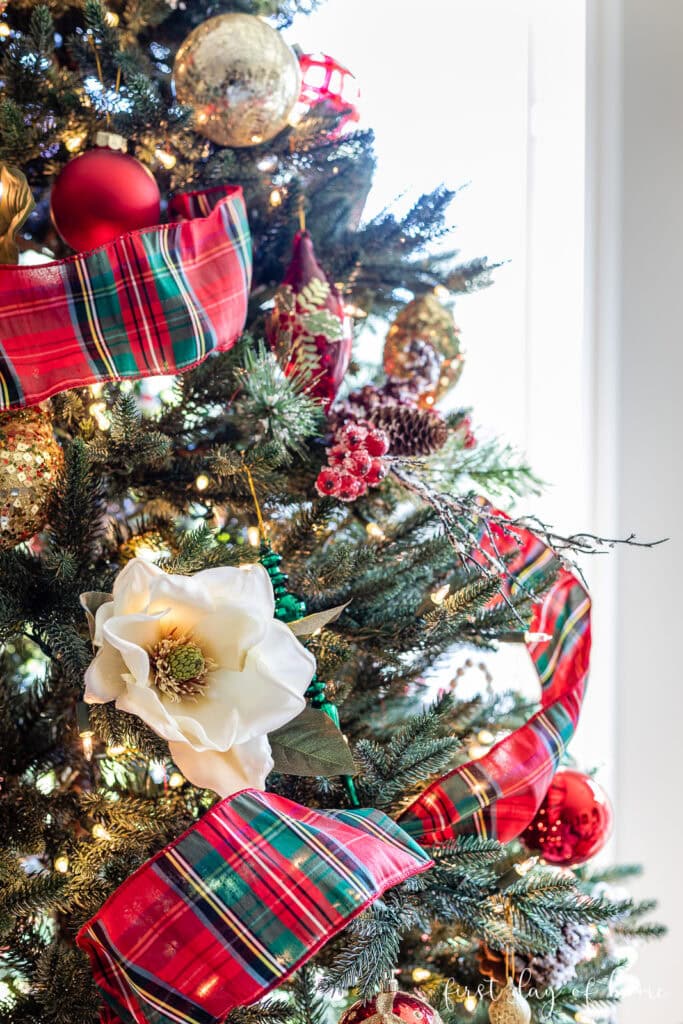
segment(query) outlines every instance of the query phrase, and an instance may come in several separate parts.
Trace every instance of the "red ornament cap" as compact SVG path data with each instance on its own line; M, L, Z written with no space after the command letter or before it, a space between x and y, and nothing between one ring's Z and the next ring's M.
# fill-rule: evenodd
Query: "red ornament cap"
M580 772L568 769L557 772L542 804L533 820L521 837L527 848L538 850L548 863L567 867L584 863L597 854L605 845L611 831L613 815L610 803L602 787L588 776Z
M415 995L397 990L396 982L388 984L387 989L368 1001L358 1001L343 1013L338 1024L360 1024L365 1021L369 1024L442 1024L440 1015L429 1003Z

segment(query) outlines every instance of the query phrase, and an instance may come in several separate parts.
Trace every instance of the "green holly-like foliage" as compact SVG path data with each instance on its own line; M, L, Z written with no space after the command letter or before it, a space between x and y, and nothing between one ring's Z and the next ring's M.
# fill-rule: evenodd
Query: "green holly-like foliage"
M473 487L510 496L534 490L534 477L502 446L462 449L463 412L448 415L449 441L434 457L400 460L386 481L350 506L316 495L313 484L324 458L325 416L303 386L285 378L259 340L268 303L282 279L302 197L320 260L353 304L376 316L395 313L397 287L419 293L441 284L455 295L487 283L486 260L460 264L454 251L432 255L429 245L444 234L444 214L454 195L443 188L421 197L402 219L389 212L362 224L360 216L374 166L371 131L333 138L334 115L315 112L265 145L237 150L216 147L194 132L191 112L175 104L171 88L172 55L189 31L207 17L234 10L271 17L280 28L316 0L198 0L179 5L160 0L111 0L108 10L97 0L14 0L2 18L12 31L0 40L0 158L24 169L37 202L19 244L66 254L49 221L49 188L72 154L66 142L91 136L108 112L110 128L127 136L130 150L153 171L164 194L228 181L244 187L256 255L248 330L238 345L175 381L172 394L151 417L142 413L135 390L106 386L107 430L98 426L87 389L66 392L51 402L66 461L39 544L0 551L0 1016L6 1024L94 1024L100 1012L87 961L73 942L78 929L133 870L197 819L215 797L186 783L170 787L157 781L173 774L167 747L141 721L106 704L90 710L94 757L86 759L81 741L83 676L93 654L79 596L86 591L108 592L124 560L140 541L153 548L168 572L189 574L210 566L243 564L261 553L247 538L256 521L249 474L259 497L273 554L265 556L283 621L346 604L342 614L307 640L318 661L314 707L326 709L335 701L356 767L355 785L361 801L395 814L437 774L469 758L470 743L484 727L495 735L521 724L531 710L512 692L461 700L455 688L429 704L424 676L460 646L486 649L524 634L534 594L521 590L513 604L489 605L500 584L492 575L479 575L453 548L453 522L466 526L480 510L473 504ZM598 1015L613 999L609 983L617 937L659 933L640 919L651 908L604 895L615 874L561 873L539 866L521 880L510 868L525 855L518 845L468 838L436 849L433 870L390 891L276 995L232 1015L238 1024L323 1024L330 990L367 995L392 968L410 988L414 967L429 971L426 989L447 1023L486 1019L485 999L474 1016L447 992L480 984L476 954L481 941L499 951L510 939L498 910L503 890L513 906L515 945L528 954L558 950L564 923L578 921L594 925L595 959L581 968L581 984L591 982ZM312 806L347 806L349 792L342 779L280 773L270 775L269 788ZM552 1018L544 1001L531 999L535 1020L573 1021L577 999L570 985L556 993ZM437 608L429 595L447 582L452 596ZM159 147L176 161L170 170L157 159ZM274 187L283 201L269 202Z

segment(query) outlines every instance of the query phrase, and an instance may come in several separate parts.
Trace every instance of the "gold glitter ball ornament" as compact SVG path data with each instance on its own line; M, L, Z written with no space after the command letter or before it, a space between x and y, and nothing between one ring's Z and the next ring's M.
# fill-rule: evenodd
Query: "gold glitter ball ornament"
M54 436L50 415L39 406L0 414L0 549L7 549L32 536L45 525L48 507L58 475L63 465L63 451Z
M459 333L450 311L444 307L433 293L427 293L414 299L403 308L392 324L386 338L384 350L384 369L388 376L411 382L417 382L415 397L420 407L429 408L456 384L461 374L464 362ZM430 366L425 366L425 355L430 355Z
M531 1012L529 1004L510 978L505 986L494 999L489 1006L489 1016L490 1024L530 1024L531 1018Z
M122 566L134 558L140 558L151 563L162 564L178 552L172 541L171 532L153 528L134 535L122 542L118 549L118 558Z
M297 58L280 33L258 16L239 13L227 13L208 19L193 30L178 50L174 65L174 84L179 102L194 108L196 129L204 136L223 146L248 147L269 141L285 127L300 93L300 70Z

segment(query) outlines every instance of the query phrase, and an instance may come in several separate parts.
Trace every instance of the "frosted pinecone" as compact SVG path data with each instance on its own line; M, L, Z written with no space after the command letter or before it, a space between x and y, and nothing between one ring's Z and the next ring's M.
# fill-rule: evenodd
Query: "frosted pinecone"
M578 964L590 958L593 953L592 932L590 926L574 923L566 923L562 929L563 943L556 951L534 957L527 962L526 966L532 984L539 989L558 988L573 980L576 975L576 968Z

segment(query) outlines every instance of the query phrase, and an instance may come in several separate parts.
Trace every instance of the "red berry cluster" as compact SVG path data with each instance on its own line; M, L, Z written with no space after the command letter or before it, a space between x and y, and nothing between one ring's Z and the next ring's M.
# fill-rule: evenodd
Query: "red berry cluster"
M333 443L327 452L328 466L322 469L316 480L316 489L321 496L334 496L343 501L350 502L365 494L368 487L377 486L386 475L388 468L384 457L389 449L389 441L385 432L372 426L351 422L340 428L334 436Z

